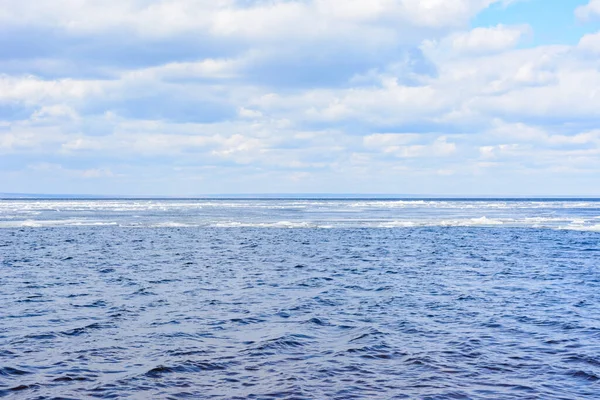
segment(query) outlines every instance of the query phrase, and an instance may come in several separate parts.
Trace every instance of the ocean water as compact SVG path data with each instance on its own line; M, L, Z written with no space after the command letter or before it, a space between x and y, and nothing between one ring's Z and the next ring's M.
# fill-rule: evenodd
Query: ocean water
M0 200L0 397L31 399L125 398L304 399L600 399L600 201L588 199L566 200L393 200L354 199L348 200L229 200L197 199L193 200Z

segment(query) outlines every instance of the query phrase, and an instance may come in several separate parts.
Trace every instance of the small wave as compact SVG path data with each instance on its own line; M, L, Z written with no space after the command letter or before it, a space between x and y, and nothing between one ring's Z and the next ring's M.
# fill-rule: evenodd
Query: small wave
M31 372L11 367L0 367L0 376L19 376L31 374Z
M406 356L407 354L405 353L394 351L386 345L377 345L373 346L353 347L347 349L345 353L352 354L356 354L362 358L369 359L383 359L388 360L400 356Z
M167 353L172 356L176 357L187 356L207 355L209 352L208 350L199 350L181 349L177 349L175 350L168 350Z
M36 389L40 387L41 386L37 384L25 385L24 384L13 387L7 390L14 392L18 392L30 389Z
M312 318L304 322L310 324L321 326L330 326L331 324L327 321L323 319L315 317Z
M291 350L302 347L306 346L309 342L312 337L304 335L298 334L289 334L274 339L270 339L263 342L255 349L261 351L271 350L278 351L284 351Z
M73 377L69 376L61 376L63 377L59 377L52 380L55 382L68 382L81 381L85 381L89 380L89 378L78 376Z
M61 335L68 336L78 336L92 332L92 331L104 328L104 327L106 327L99 323L94 323L83 327L77 328L72 329L61 332Z
M102 300L98 300L91 303L83 304L73 304L73 307L79 308L83 307L84 308L91 308L106 307L107 305L108 304L104 301Z
M159 365L151 369L145 373L146 376L154 378L157 378L165 374L176 373L184 373L208 371L214 371L223 370L227 369L227 364L211 362L205 362L189 361L189 360L175 366L169 366Z
M251 317L247 318L234 318L230 320L230 322L239 324L243 325L247 325L261 323L267 321L265 320L260 318L256 318Z
M364 328L366 329L362 329L357 332L353 332L353 337L347 341L350 343L360 341L364 339L366 339L370 340L373 338L386 336L386 334L374 328Z
M576 355L572 355L564 358L565 363L566 362L573 363L581 363L588 364L594 367L600 367L600 360L599 358L595 358L588 355L578 354Z
M596 382L600 380L599 376L593 373L580 370L578 371L574 371L570 373L571 376L584 380L594 382Z

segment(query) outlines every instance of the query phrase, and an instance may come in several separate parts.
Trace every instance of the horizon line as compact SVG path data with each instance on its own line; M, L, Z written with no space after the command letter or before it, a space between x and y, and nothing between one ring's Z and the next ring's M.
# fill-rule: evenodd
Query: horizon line
M217 193L190 195L163 195L157 194L149 195L109 194L111 195L97 194L51 193L0 193L0 199L4 200L9 199L130 199L234 199L238 198L251 199L304 199L325 198L346 199L344 198L361 199L377 198L382 199L521 199L525 198L532 199L577 199L581 198L592 199L600 199L600 194L593 195L575 194L459 194L410 194L388 193L267 193Z

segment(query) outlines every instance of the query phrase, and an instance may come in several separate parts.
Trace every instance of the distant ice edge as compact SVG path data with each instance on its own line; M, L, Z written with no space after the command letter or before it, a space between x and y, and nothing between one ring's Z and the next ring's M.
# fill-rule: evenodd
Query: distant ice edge
M579 220L568 221L561 219L543 221L539 219L534 220L496 219L484 217L474 218L430 221L422 220L363 221L286 221L264 222L226 221L210 221L198 223L178 221L164 221L140 223L134 223L111 221L83 220L16 220L0 221L0 229L31 229L67 227L74 228L105 228L109 227L130 228L170 229L184 228L220 228L224 229L247 228L278 229L359 229L363 228L374 229L394 229L446 227L514 228L544 229L600 232L600 224Z

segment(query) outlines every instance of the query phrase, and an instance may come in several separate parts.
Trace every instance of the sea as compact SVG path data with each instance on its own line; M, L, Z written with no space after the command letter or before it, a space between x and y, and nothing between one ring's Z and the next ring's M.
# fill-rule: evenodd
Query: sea
M0 397L23 399L461 399L600 399L600 199L251 199L0 199Z

